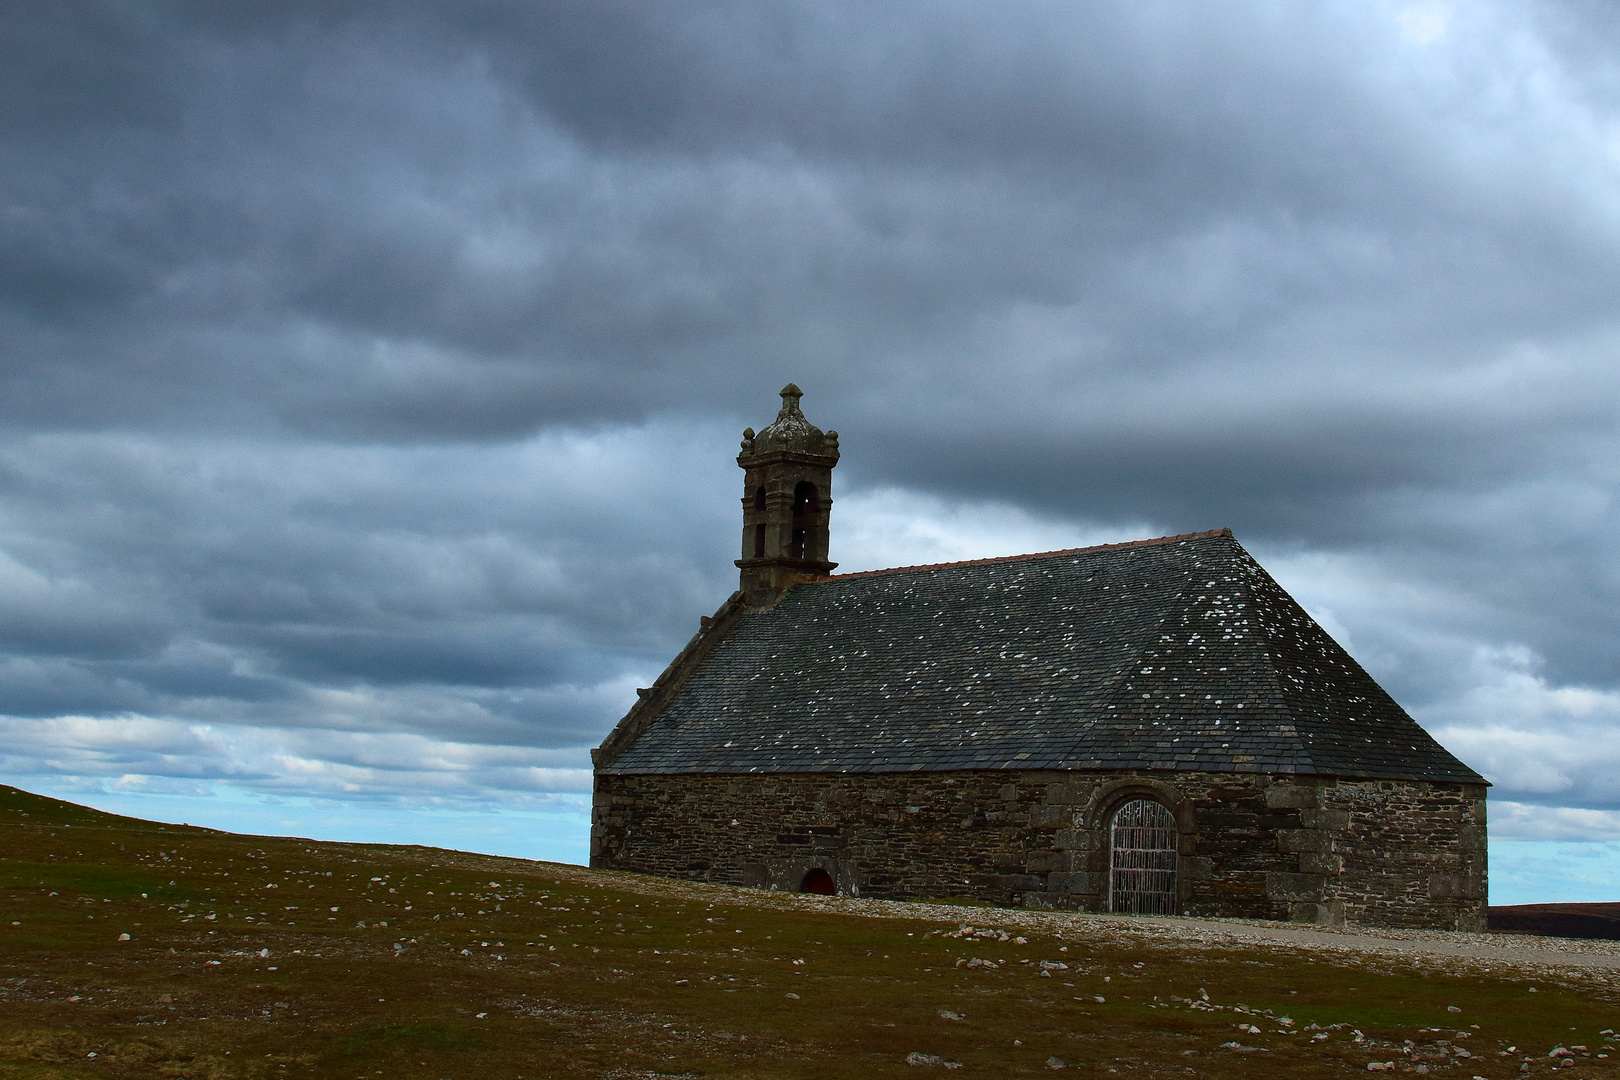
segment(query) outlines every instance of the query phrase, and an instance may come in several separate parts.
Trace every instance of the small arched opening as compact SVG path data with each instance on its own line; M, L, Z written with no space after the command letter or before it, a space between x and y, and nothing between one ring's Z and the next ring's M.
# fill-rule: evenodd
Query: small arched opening
M822 895L836 895L836 885L833 878L827 870L818 867L807 872L801 882L799 892L804 893Z
M757 523L754 528L752 557L762 559L765 555L767 529L766 523ZM755 489L753 501L753 508L756 512L763 513L767 506L767 493L765 487L761 486Z
M808 535L816 517L819 506L819 497L815 484L806 481L798 483L794 490L792 509L792 525L790 557L804 560Z
M1177 868L1179 837L1176 821L1170 810L1153 799L1138 798L1126 802L1113 813L1109 830L1110 852L1110 911L1135 914L1177 914Z

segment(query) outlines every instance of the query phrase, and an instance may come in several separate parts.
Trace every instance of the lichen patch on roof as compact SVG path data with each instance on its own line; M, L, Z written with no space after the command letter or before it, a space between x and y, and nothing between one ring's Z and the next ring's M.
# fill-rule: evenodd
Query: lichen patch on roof
M1131 769L1269 772L1480 783L1482 779L1438 744L1223 530L1156 540L1008 558L827 577L791 590L775 607L727 620L724 633L670 691L660 711L607 741L598 768L605 773L867 772L975 769Z

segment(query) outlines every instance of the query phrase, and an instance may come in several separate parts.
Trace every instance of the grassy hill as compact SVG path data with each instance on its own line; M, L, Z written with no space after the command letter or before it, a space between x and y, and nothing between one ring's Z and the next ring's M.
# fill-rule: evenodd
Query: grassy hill
M1044 1075L1060 1067L1085 1075L1346 1076L1377 1062L1457 1076L1521 1077L1521 1063L1565 1044L1605 1053L1599 1031L1620 1022L1620 990L1602 972L1528 975L1487 965L1347 956L1297 948L1216 946L1115 930L1106 920L1048 919L1049 931L1021 930L1010 912L817 901L430 849L242 836L127 819L0 787L0 1075L11 1077L481 1077L914 1077L933 1068L991 1077ZM1614 1060L1579 1055L1574 1077L1620 1076Z

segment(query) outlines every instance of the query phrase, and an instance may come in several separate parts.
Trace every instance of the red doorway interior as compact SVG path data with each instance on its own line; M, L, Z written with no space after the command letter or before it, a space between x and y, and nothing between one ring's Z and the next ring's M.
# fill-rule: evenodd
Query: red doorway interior
M799 892L823 895L836 895L836 888L834 880L826 870L821 868L815 868L808 872L801 883Z

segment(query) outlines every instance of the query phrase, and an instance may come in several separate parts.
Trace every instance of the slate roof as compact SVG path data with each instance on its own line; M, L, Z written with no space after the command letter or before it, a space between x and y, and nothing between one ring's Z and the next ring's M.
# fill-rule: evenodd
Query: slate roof
M598 770L608 774L929 771L975 769L1130 769L1259 772L1479 783L1483 779L1439 745L1224 530L1147 541L1008 558L833 576L795 587L773 608L728 618L724 635L660 693L661 709L633 711L603 746Z

